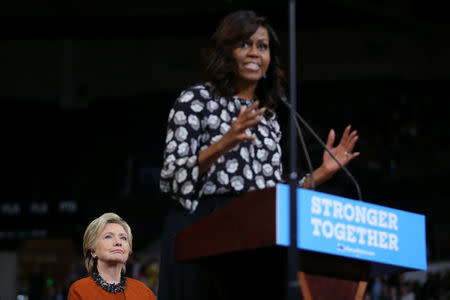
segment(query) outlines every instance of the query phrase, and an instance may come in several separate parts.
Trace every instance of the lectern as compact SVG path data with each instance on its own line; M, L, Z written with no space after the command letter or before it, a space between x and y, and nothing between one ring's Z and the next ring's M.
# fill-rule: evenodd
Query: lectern
M297 191L298 240L299 270L298 277L303 299L335 299L350 300L363 298L369 278L376 275L393 274L409 270L426 270L425 217L422 215L300 188ZM178 233L175 238L175 259L182 262L196 261L202 263L210 270L219 299L284 299L286 287L286 256L289 243L289 186L280 184L273 188L251 191L240 196L196 223Z

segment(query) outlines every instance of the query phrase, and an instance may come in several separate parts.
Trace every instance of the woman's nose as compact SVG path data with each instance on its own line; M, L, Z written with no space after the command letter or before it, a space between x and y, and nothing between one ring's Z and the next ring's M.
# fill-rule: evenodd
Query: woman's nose
M248 53L249 56L258 56L259 52L258 54L257 47L254 45L250 47Z

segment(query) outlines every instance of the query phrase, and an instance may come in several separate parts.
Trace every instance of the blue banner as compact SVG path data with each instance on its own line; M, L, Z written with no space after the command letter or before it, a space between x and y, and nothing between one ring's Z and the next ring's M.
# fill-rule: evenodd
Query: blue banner
M319 192L297 188L297 228L298 236L297 245L300 249L365 260L420 270L426 270L427 265L426 254L425 216L418 214ZM289 185L279 184L277 188L277 245L288 246L290 241L289 236L290 217L289 210Z

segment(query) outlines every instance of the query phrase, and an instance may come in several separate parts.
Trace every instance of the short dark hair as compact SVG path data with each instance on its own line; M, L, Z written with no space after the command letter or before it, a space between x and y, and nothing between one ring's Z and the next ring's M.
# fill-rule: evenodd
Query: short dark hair
M242 41L246 41L256 32L259 27L264 27L268 32L271 61L265 77L259 81L255 93L261 104L269 108L274 108L280 94L284 94L285 90L286 80L285 74L281 68L280 49L280 43L278 37L266 18L258 15L252 11L236 11L226 16L220 23L214 34L212 36L207 58L206 73L207 78L213 85L212 91L214 96L219 96L232 97L236 92L232 84L235 77L234 66L235 62L233 57L232 52Z

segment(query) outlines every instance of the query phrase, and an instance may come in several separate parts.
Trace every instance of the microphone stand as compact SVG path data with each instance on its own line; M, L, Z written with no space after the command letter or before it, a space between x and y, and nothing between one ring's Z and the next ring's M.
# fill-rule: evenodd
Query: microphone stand
M289 72L290 76L289 91L292 109L290 111L290 138L289 142L290 146L290 168L289 175L290 197L290 243L288 248L287 257L287 300L302 299L299 287L298 277L297 273L300 259L298 255L297 244L297 196L296 194L298 181L297 164L297 157L298 153L296 135L296 100L297 98L296 87L296 21L295 17L296 11L296 0L289 0Z

